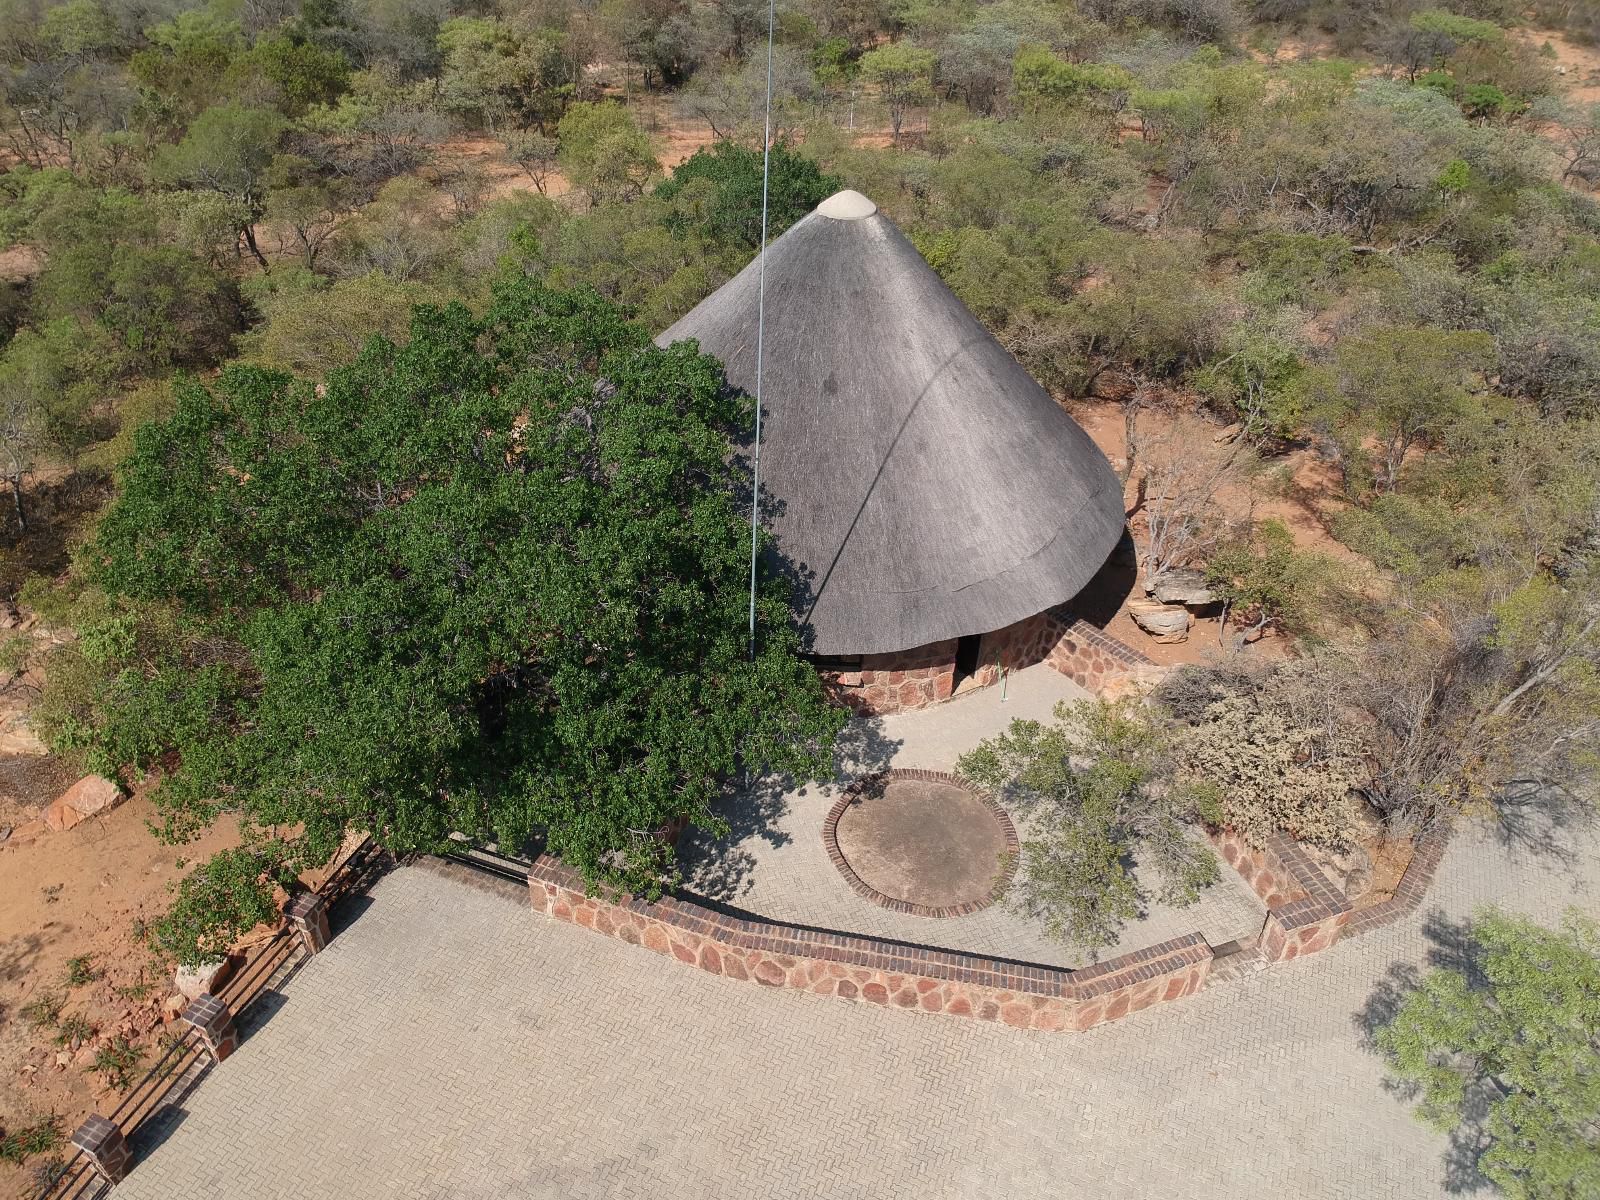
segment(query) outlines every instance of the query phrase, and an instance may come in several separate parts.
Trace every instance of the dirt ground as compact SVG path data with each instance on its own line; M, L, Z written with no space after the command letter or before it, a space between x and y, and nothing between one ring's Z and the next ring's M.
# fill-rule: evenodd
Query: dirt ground
M470 167L482 171L488 181L488 199L499 200L518 192L537 192L536 186L528 175L507 160L504 146L499 141L488 138L459 137L447 140L439 145L439 160L430 168ZM570 182L553 171L545 180L544 194L553 199L571 192Z
M1565 92L1574 103L1585 104L1600 102L1600 46L1584 46L1573 42L1560 32L1523 29L1513 34L1518 40L1536 49L1548 43L1555 53L1554 65L1560 76Z
M135 922L157 918L170 903L169 887L195 863L239 842L236 824L226 817L193 844L178 848L158 843L145 824L154 813L149 800L137 795L119 807L64 831L47 833L25 844L0 843L0 1127L11 1129L53 1114L66 1137L86 1113L114 1096L103 1079L88 1067L98 1046L118 1035L145 1049L145 1062L153 1061L163 1024L162 1005L172 990L170 975L154 975L148 954L135 938ZM24 1011L47 996L64 1000L57 1025L76 1015L85 1018L97 1032L84 1046L56 1045L56 1029L35 1024ZM0 1195L23 1194L37 1159L22 1169L0 1163ZM67 984L68 961L85 956L89 959L93 981L73 988ZM41 767L60 776L59 765Z
M1415 852L1415 845L1408 837L1397 835L1370 839L1361 843L1372 859L1371 887L1354 902L1357 909L1370 907L1391 898Z
M1341 506L1336 470L1310 450L1298 448L1265 463L1253 486L1227 488L1218 495L1219 506L1231 521L1278 519L1292 532L1296 545L1357 564L1359 558L1332 537L1328 524ZM1137 626L1128 614L1128 601L1145 599L1145 592L1130 578L1113 583L1103 574L1093 586L1114 586L1120 595L1089 597L1090 603L1108 607L1115 600L1115 612L1103 617L1107 633L1136 648L1162 666L1213 661L1227 653L1220 619L1196 615L1186 642L1161 643ZM1123 409L1117 401L1090 398L1071 402L1069 411L1116 468L1121 466L1127 453ZM1156 440L1169 433L1180 416L1189 415L1182 404L1142 411L1138 426L1141 439ZM1270 631L1242 652L1263 661L1283 657L1290 651L1287 642ZM1130 521L1134 537L1142 546L1144 527L1136 514Z

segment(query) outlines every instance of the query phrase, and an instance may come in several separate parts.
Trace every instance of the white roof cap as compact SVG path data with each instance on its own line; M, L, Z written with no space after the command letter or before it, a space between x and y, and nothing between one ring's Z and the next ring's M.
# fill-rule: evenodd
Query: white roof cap
M836 220L849 221L861 220L877 213L877 206L868 198L855 190L845 189L824 200L816 209L817 214Z

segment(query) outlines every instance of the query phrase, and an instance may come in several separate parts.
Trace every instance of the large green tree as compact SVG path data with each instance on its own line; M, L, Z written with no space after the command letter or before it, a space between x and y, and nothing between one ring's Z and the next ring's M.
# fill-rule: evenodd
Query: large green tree
M253 226L264 214L269 176L276 145L287 123L276 111L228 104L208 108L190 124L187 134L176 146L164 147L155 159L155 175L164 182L218 193L238 203L241 218L239 234L264 269L268 264L257 244Z
M671 177L653 189L656 197L681 203L668 222L676 231L686 231L690 225L717 242L753 251L760 247L763 191L763 158L760 152L724 139L709 149L701 148L674 170ZM768 186L768 235L774 239L844 185L838 177L822 173L814 162L794 152L786 143L779 141L771 147Z
M575 103L558 122L558 163L571 184L586 194L594 206L634 198L642 194L646 183L660 171L647 135L637 126L625 107L615 102Z
M888 110L894 143L898 144L908 108L925 101L931 96L932 76L936 60L933 53L900 43L890 43L874 49L862 56L860 65L862 76L878 86L880 97Z
M1395 1075L1419 1097L1418 1115L1477 1155L1477 1168L1511 1200L1575 1200L1600 1194L1600 926L1573 911L1558 932L1524 919L1487 909L1475 920L1464 966L1430 971L1378 1033L1376 1041Z
M232 367L212 387L184 382L173 417L144 428L90 553L104 588L138 603L176 602L220 676L198 707L181 677L144 663L130 639L107 669L123 704L159 705L142 683L216 715L209 723L179 722L173 747L181 764L160 792L174 827L191 827L224 803L260 826L303 827L296 853L310 860L330 854L347 828L365 829L396 850L436 846L453 830L518 847L543 828L550 848L595 878L651 892L672 855L659 831L678 820L717 825L709 804L736 769L823 773L842 716L829 706L790 626L782 580L762 576L754 655L747 639L749 547L742 474L730 449L751 415L747 399L726 389L717 363L684 345L663 350L591 291L556 292L522 279L501 286L481 320L460 306L419 308L404 347L375 337L358 360L317 384L268 370ZM96 713L78 716L78 741L93 744Z
M1141 703L1126 699L1113 703L1100 700L1057 704L1052 723L1020 719L958 760L957 770L964 778L1001 797L1027 819L1017 872L1006 900L1015 911L1042 921L1047 936L1088 950L1115 944L1124 923L1136 919L1152 894L1168 904L1186 905L1219 876L1216 857L1185 828L1199 815L1195 796L1174 784L1169 734L1159 717ZM1134 859L1154 869L1141 880L1129 868Z

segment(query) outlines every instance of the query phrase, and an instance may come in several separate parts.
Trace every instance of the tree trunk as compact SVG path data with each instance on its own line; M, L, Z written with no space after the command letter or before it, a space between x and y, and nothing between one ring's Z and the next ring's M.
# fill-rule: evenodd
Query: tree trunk
M253 223L244 225L242 233L248 248L265 272L270 270L268 262L259 248L254 232Z
M19 531L26 532L27 526L24 508L20 474L15 474L8 478Z
M1139 413L1144 404L1144 391L1142 385L1137 387L1123 406L1125 449L1124 466L1120 474L1120 481L1125 487L1135 469L1138 448L1137 435L1137 425Z

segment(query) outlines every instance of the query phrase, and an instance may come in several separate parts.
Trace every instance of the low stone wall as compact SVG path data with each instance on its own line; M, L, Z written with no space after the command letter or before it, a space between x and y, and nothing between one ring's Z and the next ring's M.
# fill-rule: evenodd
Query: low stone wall
M1139 668L1155 665L1151 659L1085 620L1072 615L1069 609L1059 608L1050 613L1062 628L1062 635L1048 659L1052 667L1082 686L1097 694L1109 684L1128 675Z
M1234 868L1255 893L1269 908L1278 907L1306 897L1307 893L1275 850L1267 847L1253 848L1240 832L1230 829L1211 835L1211 841L1224 861Z
M1002 674L1045 662L1080 685L1095 692L1139 667L1152 664L1150 659L1078 617L1062 606L983 635L973 679L977 686L993 686ZM923 708L949 699L954 692L957 640L946 640L896 653L865 656L858 671L823 670L823 675L842 702L858 713L880 715Z
M1198 932L1079 970L1013 962L848 934L811 929L717 911L689 896L667 897L651 905L628 896L588 896L581 876L547 854L537 859L527 874L532 906L547 917L581 926L730 979L899 1008L991 1021L1034 1030L1085 1030L1151 1006L1191 995L1206 986L1216 952ZM1291 837L1274 833L1261 848L1252 848L1234 830L1213 837L1220 852L1270 906L1253 951L1270 965L1326 950L1344 936L1357 936L1394 921L1418 908L1448 845L1451 830L1443 825L1423 836L1393 898L1357 913Z
M626 896L587 896L581 876L547 854L537 859L527 875L533 908L552 919L569 922L729 979L899 1008L1003 1023L1012 1027L1050 1031L1083 1030L1154 1005L1190 995L1204 987L1214 954L1198 932L1076 971L923 948L868 937L814 930L720 912L685 897L668 897L651 904Z
M1343 936L1347 938L1361 935L1391 923L1416 910L1427 892L1450 841L1452 830L1448 824L1440 823L1432 827L1417 840L1412 857L1390 899L1353 912L1343 930Z
M1225 861L1235 869L1269 908L1258 942L1258 950L1270 962L1284 961L1324 950L1337 942L1354 909L1292 838L1278 831L1268 836L1261 847L1253 847L1235 830L1225 830L1211 838Z

